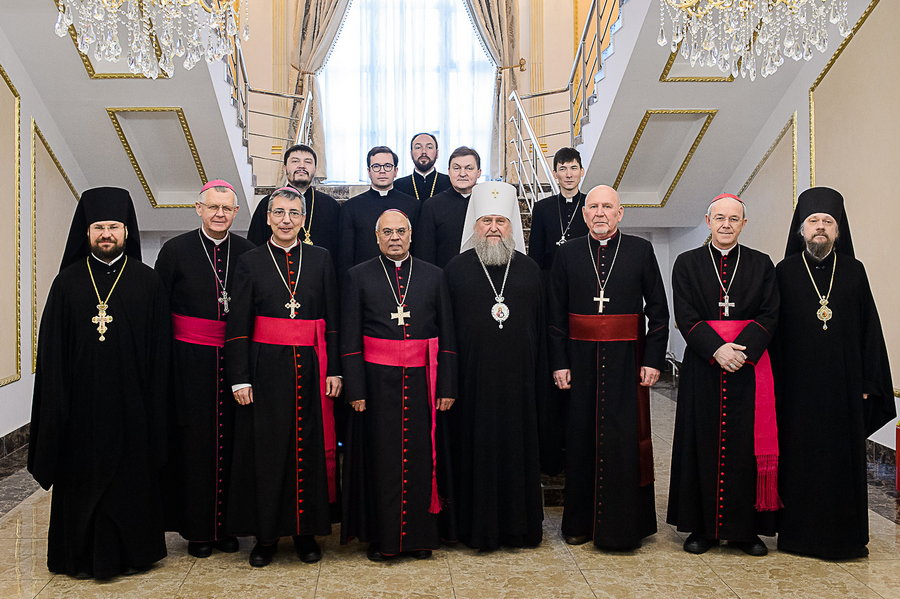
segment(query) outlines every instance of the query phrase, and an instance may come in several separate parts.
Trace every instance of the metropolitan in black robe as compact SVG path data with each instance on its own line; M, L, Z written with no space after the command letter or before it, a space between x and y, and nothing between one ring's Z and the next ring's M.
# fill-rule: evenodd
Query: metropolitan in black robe
M414 198L399 191L396 186L383 195L373 188L348 200L341 208L339 231L339 250L337 256L337 274L340 279L353 266L380 255L375 234L375 225L380 215L386 210L397 209L406 214L415 230L420 209L420 205Z
M451 188L428 199L423 203L416 232L415 256L443 269L454 256L459 255L463 230L470 195L464 196Z
M433 485L437 468L445 468L445 447L432 443L433 429L439 427L429 403L429 368L390 366L369 361L364 354L364 336L389 341L438 339L436 398L457 398L457 358L451 306L441 269L418 259L408 257L400 263L379 256L350 269L343 288L341 350L344 372L344 396L347 402L366 400L365 411L351 413L349 443L344 464L342 543L354 538L374 544L384 556L393 556L404 552L436 549L440 544L439 518L434 505ZM392 315L399 308L390 287L399 298L410 289L402 308L409 314L401 327ZM446 503L448 492L438 487L441 504Z
M565 505L562 526L563 536L592 538L597 547L611 549L632 549L657 530L654 500L652 447L650 438L649 389L638 386L641 366L663 370L668 336L668 309L663 283L651 243L643 239L618 232L604 245L589 236L576 238L558 249L550 278L549 346L552 371L570 368L572 390L565 423L566 463ZM594 342L570 338L570 315L597 315L600 290L591 260L592 253L601 279L607 279L603 315L636 315L638 340Z
M768 256L745 246L734 246L725 253L709 244L680 254L673 267L673 305L676 323L687 344L680 373L673 448L667 522L686 532L695 532L709 539L749 541L760 535L774 535L775 511L757 511L757 462L754 451L756 366L768 346L777 324L779 297L773 264ZM720 367L712 354L727 341L706 321L747 321L733 342L746 346L747 361L738 371L730 373ZM729 292L727 316L720 279Z
M239 536L254 535L265 545L281 536L330 535L330 503L337 500L330 491L325 440L334 430L324 409L320 393L320 369L316 351L312 346L269 343L254 340L256 317L282 320L289 327L290 311L284 306L292 298L284 281L293 289L298 276L296 299L300 305L295 314L297 319L312 320L324 319L328 376L340 376L337 332L338 320L337 288L330 254L322 248L299 243L288 250L269 242L242 255L237 263L232 304L228 320L225 349L228 380L231 386L247 383L252 385L253 403L235 408L234 454L226 520L228 532Z
M517 251L512 260L503 295L510 314L501 329L492 316L495 295L485 275L475 250L471 249L451 260L445 271L453 307L459 353L460 396L453 414L454 426L452 430L459 539L470 547L489 550L503 546L516 547L537 545L541 541L543 520L538 441L538 411L536 394L540 353L545 329L542 305L541 271L533 261ZM506 266L486 266L496 289L501 289Z
M332 256L337 256L339 228L340 204L336 199L311 185L302 195L306 204L306 220L303 229L300 234L301 241L305 241L308 236L311 243L329 250ZM256 246L262 245L270 239L272 232L267 220L268 203L270 196L267 195L259 201L253 213L246 238Z
M394 188L420 202L424 202L434 196L451 188L451 181L447 174L437 172L435 168L427 175L423 176L417 169L412 174L399 178L394 181Z
M529 257L536 261L543 271L547 271L551 269L556 252L560 246L559 242L563 237L566 241L589 234L587 227L581 215L581 209L584 204L585 194L579 191L572 199L566 199L561 193L544 198L536 203L533 208L528 253Z
M227 538L224 516L233 447L233 424L235 403L230 386L225 382L224 343L224 324L228 317L221 295L220 281L224 281L226 293L232 293L235 265L239 256L255 246L244 238L230 233L218 245L198 228L167 241L160 250L155 266L169 297L170 311L176 320L186 317L220 322L223 335L219 346L209 339L203 343L187 341L174 323L171 370L170 449L163 490L166 502L166 527L195 542L213 542Z

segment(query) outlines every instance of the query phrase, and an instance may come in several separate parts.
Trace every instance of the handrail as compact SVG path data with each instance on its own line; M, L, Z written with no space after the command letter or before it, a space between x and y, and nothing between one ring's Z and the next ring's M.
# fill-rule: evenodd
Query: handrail
M509 120L514 126L517 135L510 141L516 152L517 159L511 161L516 173L519 187L519 196L524 197L529 213L533 210L534 205L544 191L546 185L550 186L553 194L559 193L559 188L541 148L539 140L530 124L517 91L513 91L507 99L515 105L515 111Z

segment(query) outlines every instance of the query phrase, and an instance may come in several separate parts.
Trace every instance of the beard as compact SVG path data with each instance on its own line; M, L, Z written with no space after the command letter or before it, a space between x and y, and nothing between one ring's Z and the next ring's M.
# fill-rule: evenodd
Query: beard
M813 241L806 241L806 248L810 255L817 261L821 261L827 257L832 250L834 245L834 240L829 239L823 242Z
M307 186L311 185L312 181L312 175L308 173L295 172L288 176L288 183L295 188Z
M483 263L488 266L502 266L508 263L515 249L515 243L511 236L501 238L498 242L493 242L486 237L477 237L474 243L474 248L478 256Z
M416 159L415 164L417 170L422 173L428 172L435 164L435 160L430 159L428 156L423 155Z
M91 253L96 257L108 263L123 253L124 248L124 244L117 244L105 251L98 243L91 245Z

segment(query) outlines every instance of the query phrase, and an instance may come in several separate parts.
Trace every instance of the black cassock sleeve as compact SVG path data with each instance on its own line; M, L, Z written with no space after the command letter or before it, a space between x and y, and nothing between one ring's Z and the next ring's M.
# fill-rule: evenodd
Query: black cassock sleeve
M335 272L330 253L326 253L323 268L323 279L322 284L325 295L325 301L324 308L325 312L327 356L328 360L327 376L340 376L342 371L340 357L339 333L340 329L340 303Z
M862 328L862 338L863 392L870 395L863 401L866 434L870 435L882 427L888 421L894 419L897 415L887 351L880 320L865 270L860 263L860 281L858 297Z
M174 409L170 402L169 382L171 342L171 316L168 296L163 283L159 282L154 289L154 295L151 309L153 321L150 325L147 341L149 345L146 355L150 363L148 367L150 393L151 397L144 403L150 429L149 434L152 453L156 458L156 465L161 467L168 459L167 431L168 425L168 410Z
M458 358L451 302L446 279L442 273L440 286L437 318L439 329L439 343L438 370L436 394L438 398L458 398Z
M669 311L663 282L655 255L651 244L647 243L647 254L642 261L643 268L642 275L642 291L644 298L644 312L647 318L647 329L643 362L642 366L654 368L661 371L664 367L666 351L668 344L668 333Z
M362 351L362 297L357 270L352 270L347 273L342 290L340 344L341 363L343 372L343 397L347 403L366 399L365 369Z
M543 209L544 205L536 203L532 216L532 220L529 241L528 256L535 260L541 268L544 268L545 259L546 230L547 226L544 221L546 220L548 211Z
M692 288L692 276L688 254L679 255L675 262L672 273L673 305L676 323L689 349L705 360L712 361L714 352L725 342L719 334L704 319L694 302L694 294Z
M747 348L744 352L747 356L747 360L752 364L756 364L769 345L776 328L780 304L780 297L774 269L771 259L765 256L765 265L760 290L762 294L759 309L752 322L747 325L736 338L734 342Z
M551 372L558 370L569 369L569 357L567 352L568 342L568 265L565 256L566 252L558 251L555 255L549 281L548 298L549 313L548 318L548 353Z
M419 221L414 231L415 251L414 256L432 264L436 264L437 257L436 242L435 202L430 198L423 203Z
M350 199L340 210L338 222L339 237L338 248L338 255L336 258L336 269L338 278L342 286L347 272L353 265L355 254L355 237L354 222L355 206Z
M254 284L250 272L249 266L245 258L246 254L238 258L233 280L231 293L232 297L226 328L226 341L224 350L226 366L227 378L229 385L243 384L252 384L250 369L250 341L253 331L253 318Z

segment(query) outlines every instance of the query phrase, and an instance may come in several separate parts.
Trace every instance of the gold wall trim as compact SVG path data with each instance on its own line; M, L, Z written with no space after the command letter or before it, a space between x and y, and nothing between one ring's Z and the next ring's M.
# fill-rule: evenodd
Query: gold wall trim
M797 112L795 111L783 127L741 188L737 195L742 196L786 134L791 130L792 140L792 203L795 208L796 206L798 175L797 144Z
M201 184L205 184L208 180L182 107L107 107L106 110L119 139L139 180L150 203L153 208L190 208L195 204L158 204L152 192L118 119L118 113L137 112L174 112L177 116L187 144L194 161Z
M36 372L38 333L37 269L37 227L36 220L37 206L36 154L35 150L38 142L42 144L72 193L73 199L77 202L80 197L65 170L37 124L32 116L31 121L31 244L32 267L31 271L32 287L32 373Z
M656 110L647 110L635 134L621 166L613 187L617 190L623 178L639 142L649 121L653 115L680 114L691 114L706 115L704 122L694 141L682 162L680 167L668 188L660 204L622 204L625 207L660 208L665 206L696 151L710 124L717 113L718 109L658 109Z
M20 208L21 194L21 98L19 93L4 68L0 64L0 76L9 89L15 99L15 113L14 117L15 137L14 159L15 163L14 199L15 229L14 237L15 255L15 303L16 325L15 341L16 369L14 374L0 378L0 387L21 380L21 284L20 280L21 270L20 233L21 225L21 212Z
M831 57L812 85L809 90L809 136L810 158L810 186L815 187L815 115L814 92L834 65L840 56L878 4L880 0L872 0L859 18L848 36L844 38Z
M700 83L731 83L736 79L730 74L727 76L688 77L670 77L669 74L680 51L681 43L679 43L678 48L675 52L670 54L668 59L659 78L659 82L677 82L681 83L685 82Z

